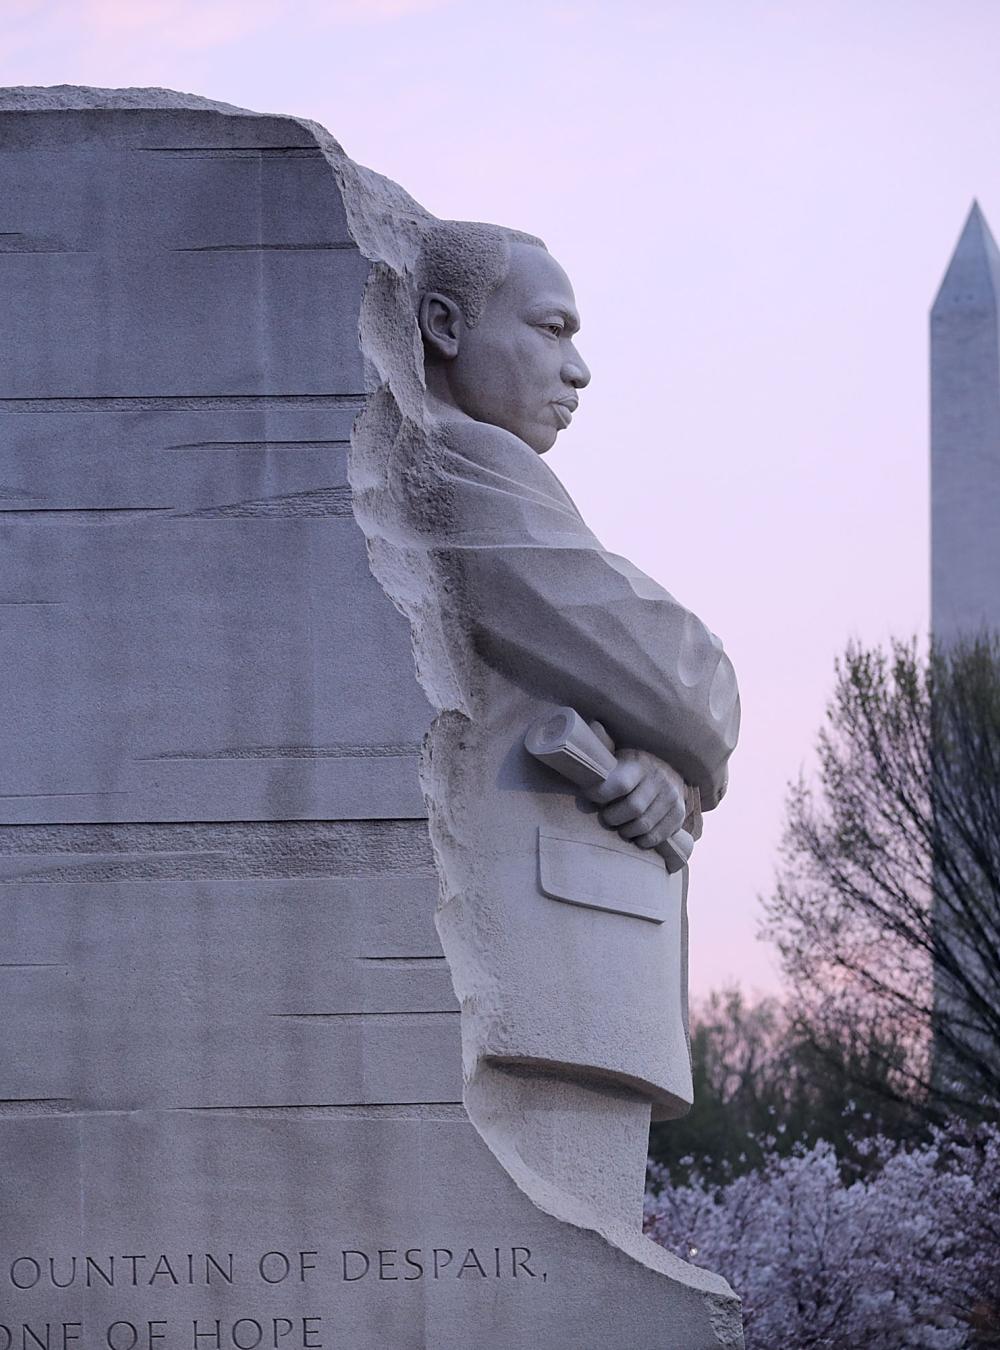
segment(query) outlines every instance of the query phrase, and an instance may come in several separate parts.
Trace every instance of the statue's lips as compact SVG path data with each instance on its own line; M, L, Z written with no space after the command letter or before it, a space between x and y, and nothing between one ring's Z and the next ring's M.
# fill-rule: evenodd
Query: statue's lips
M555 401L552 405L555 411L556 417L561 429L567 428L570 424L573 413L578 405L576 400L566 400L564 401Z

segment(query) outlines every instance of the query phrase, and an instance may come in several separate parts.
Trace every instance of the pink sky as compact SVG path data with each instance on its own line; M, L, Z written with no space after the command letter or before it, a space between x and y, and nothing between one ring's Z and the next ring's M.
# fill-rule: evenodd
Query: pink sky
M262 110L302 114L326 124L353 156L395 179L438 215L501 221L542 235L573 277L585 322L579 344L594 373L576 421L550 458L597 533L664 583L722 636L742 678L745 728L724 807L709 821L692 870L692 986L696 994L730 979L761 990L778 984L770 949L755 939L760 895L771 887L786 782L809 764L837 653L852 635L869 641L924 630L927 622L927 311L973 196L1000 228L1000 7L991 0L683 0L576 0L295 0L4 0L0 84L163 85Z

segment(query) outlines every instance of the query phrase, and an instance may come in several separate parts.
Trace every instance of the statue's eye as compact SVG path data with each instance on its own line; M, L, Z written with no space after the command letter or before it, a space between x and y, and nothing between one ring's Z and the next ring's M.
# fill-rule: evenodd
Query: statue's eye
M544 324L543 326L546 331L555 337L561 337L563 330L563 324L556 322Z

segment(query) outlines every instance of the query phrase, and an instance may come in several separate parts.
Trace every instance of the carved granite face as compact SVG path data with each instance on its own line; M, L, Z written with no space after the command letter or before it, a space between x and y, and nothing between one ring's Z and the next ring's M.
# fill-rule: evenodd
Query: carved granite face
M443 296L424 296L421 308L421 325L428 351L428 391L474 420L504 428L541 454L552 448L558 432L568 426L578 402L578 391L588 385L591 374L572 341L580 325L573 290L566 273L544 249L517 242L511 246L511 264L506 278L488 299L478 324L469 328L458 309Z

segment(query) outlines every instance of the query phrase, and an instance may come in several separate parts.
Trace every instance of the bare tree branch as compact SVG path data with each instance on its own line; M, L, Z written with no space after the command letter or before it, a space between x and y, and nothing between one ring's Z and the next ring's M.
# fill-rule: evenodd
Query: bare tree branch
M930 1115L946 1107L981 1112L1000 1101L1000 639L991 634L920 657L916 643L893 643L888 651L850 646L836 667L835 687L817 744L818 772L815 789L800 781L790 789L781 870L766 909L765 934L775 942L797 999L799 1031L820 1056L838 1056L864 1034L871 1054L851 1057L855 1068L892 1100L920 1102Z

